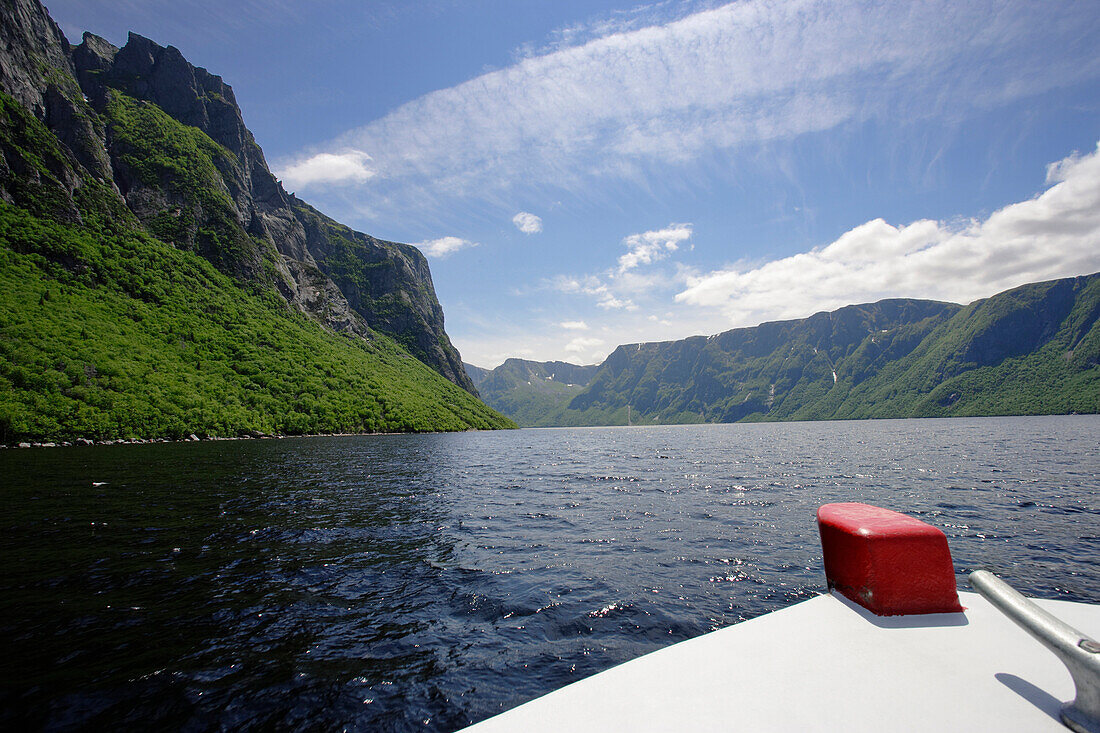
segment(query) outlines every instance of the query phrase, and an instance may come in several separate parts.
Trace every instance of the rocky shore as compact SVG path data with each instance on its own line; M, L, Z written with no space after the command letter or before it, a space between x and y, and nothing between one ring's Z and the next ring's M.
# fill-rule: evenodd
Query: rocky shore
M9 444L0 444L0 449L50 448L81 446L134 445L193 442L210 442L252 440L269 440L293 438L332 437L346 437L368 435L393 435L401 433L387 432L343 433L320 433L293 435L281 434L267 434L255 431L237 436L200 436L194 433L182 438L124 438L95 440L81 437L71 441L51 441L33 442L25 441Z

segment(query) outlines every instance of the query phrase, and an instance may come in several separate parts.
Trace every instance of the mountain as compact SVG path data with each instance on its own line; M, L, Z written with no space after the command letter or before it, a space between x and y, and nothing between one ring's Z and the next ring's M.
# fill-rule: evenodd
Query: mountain
M967 305L903 299L847 307L803 319L771 323L672 342L620 345L564 408L513 388L506 401L492 394L502 412L520 416L528 424L584 425L704 422L1033 414L1100 413L1100 273L1019 287Z
M188 63L179 52L132 33L121 49L89 33L73 48L37 0L4 0L0 5L0 276L0 439L173 435L199 433L460 429L511 424L476 399L476 390L448 337L425 257L412 246L379 240L339 224L283 189L243 121L232 90L221 78Z
M485 402L523 427L529 427L571 424L565 411L573 397L580 393L597 371L597 365L580 366L561 361L539 362L510 358L494 369L489 370L466 364L466 368Z
M592 422L627 422L628 404L633 422L733 422L752 417L793 418L799 410L830 393L851 364L889 360L905 355L939 324L953 316L961 306L937 302L894 299L873 304L849 306L830 313L819 313L806 319L762 324L756 327L737 329L708 337L694 337L680 341L620 346L607 358L588 387L569 404L569 411L584 412ZM866 341L877 351L874 358L854 357Z

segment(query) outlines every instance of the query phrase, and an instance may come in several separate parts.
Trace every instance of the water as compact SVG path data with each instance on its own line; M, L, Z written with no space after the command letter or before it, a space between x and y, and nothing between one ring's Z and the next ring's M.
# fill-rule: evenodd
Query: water
M453 730L635 656L811 597L824 587L814 513L821 502L865 501L916 514L946 531L962 587L968 570L989 566L1030 595L1100 603L1100 416L531 430L441 435L352 437L0 451L0 627L5 644L0 721L5 729L160 728L166 729Z

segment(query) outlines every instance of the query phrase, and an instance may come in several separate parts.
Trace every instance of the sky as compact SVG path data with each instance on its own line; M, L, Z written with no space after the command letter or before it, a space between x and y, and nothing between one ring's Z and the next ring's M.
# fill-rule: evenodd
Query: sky
M578 0L54 0L46 5L72 43L87 29L121 46L130 30L170 46L232 85L246 122L284 186L339 221L379 238L417 245L427 256L448 332L466 362L492 368L509 357L597 364L619 344L685 338L892 297L915 297L966 303L1024 283L1100 272L1100 3L1079 0L854 2L849 0L664 0L648 3Z

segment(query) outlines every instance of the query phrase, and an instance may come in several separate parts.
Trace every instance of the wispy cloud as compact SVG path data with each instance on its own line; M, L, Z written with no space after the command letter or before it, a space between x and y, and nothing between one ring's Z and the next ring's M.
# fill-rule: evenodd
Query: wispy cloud
M512 220L517 229L526 234L532 234L542 232L542 219L536 215L526 212L521 211L514 216Z
M1048 182L1054 185L1032 199L1008 205L983 220L974 220L958 225L925 219L897 227L877 218L854 228L827 246L751 268L731 267L688 279L690 286L675 296L675 302L719 310L731 325L754 325L765 320L803 317L817 311L890 297L917 297L965 303L1025 283L1100 271L1100 146L1087 156L1073 155L1048 167Z
M719 2L704 0L682 0L676 3L670 0L661 1L625 9L614 9L607 15L569 24L551 32L546 42L539 44L527 44L516 50L517 59L541 56L573 46L579 46L605 36L627 32L650 26L666 24L674 20L696 12L723 4Z
M370 191L394 208L449 196L479 196L517 186L585 187L607 177L630 178L653 166L677 165L705 159L713 153L801 135L879 116L892 122L945 114L961 118L1012 100L1100 75L1100 59L1089 40L1100 33L1100 17L1089 4L1054 0L1044 3L932 0L920 3L870 3L859 0L747 0L624 32L610 26L606 35L518 61L512 66L418 98L345 135L319 152L359 149L374 157Z
M559 324L561 328L568 330L577 330L582 331L590 329L586 322L582 321L564 321Z
M584 355L586 357L603 346L605 346L605 340L580 336L565 344L565 352L567 353Z
M619 258L618 273L624 273L641 265L647 265L665 258L678 249L680 244L691 237L693 227L689 224L679 224L660 230L631 235L623 239L623 243L630 251Z
M477 243L468 240L453 236L446 236L441 238L421 242L414 245L430 257L443 258L463 249L474 247L479 245Z
M627 309L632 310L638 308L630 299L618 297L612 290L611 286L597 275L588 275L580 277L559 275L547 280L546 285L551 289L568 294L581 294L594 297L599 308L607 310Z
M352 149L336 153L318 153L277 169L276 174L290 190L318 185L335 184L362 183L377 175L370 165L372 160L371 156L359 150Z
M546 286L561 293L586 295L595 298L595 305L601 309L634 311L640 308L636 300L650 301L685 281L686 275L682 265L672 269L640 271L640 269L665 260L691 238L693 229L690 223L672 224L662 229L627 235L621 242L629 251L618 258L617 266L609 268L599 273L580 276L559 275L545 281Z

